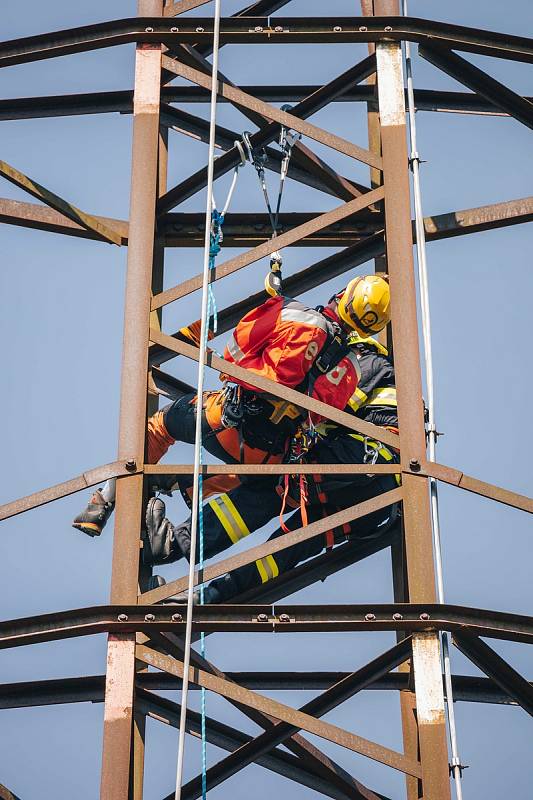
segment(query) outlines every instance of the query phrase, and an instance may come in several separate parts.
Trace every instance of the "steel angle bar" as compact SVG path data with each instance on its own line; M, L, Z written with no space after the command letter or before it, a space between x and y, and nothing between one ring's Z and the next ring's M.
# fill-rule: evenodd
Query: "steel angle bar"
M533 130L533 104L527 99L516 93L465 59L448 49L431 46L419 47L418 54L427 61L490 102L495 106Z
M0 684L0 709L10 709L51 705L103 701L105 681L105 675L86 676L4 684ZM230 671L225 673L228 679L246 688L263 691L324 691L350 674L342 671L294 671L288 672ZM455 701L512 705L517 703L510 694L495 683L491 678L456 675L452 678ZM138 691L147 690L151 692L179 690L181 686L180 679L166 673L152 672L137 673L136 684ZM402 691L409 687L409 674L393 672L374 680L363 690L380 691ZM533 689L531 680L528 685ZM193 691L198 687L190 686Z
M359 793L348 793L339 789L329 780L313 772L298 757L276 748L269 753L257 758L256 763L263 767L336 800L367 800L367 796ZM147 691L137 690L137 704L142 711L156 720L175 727L179 726L180 705ZM207 717L206 722L206 737L208 742L231 752L251 740L252 737L234 728ZM187 714L187 732L197 736L201 731L201 715L189 708ZM191 689L197 688L191 685Z
M384 252L384 238L382 233L378 233L364 240L360 243L324 259L299 272L284 279L284 290L288 296L294 297L319 285L364 263L370 259ZM246 298L219 312L218 317L218 332L222 333L232 329L245 313L264 302L265 292L261 291ZM153 344L150 349L149 363L158 365L176 357L177 351L170 347Z
M106 113L131 113L133 94L131 90L117 90L119 91L82 93L59 95L0 99L0 120L30 119L44 117ZM487 116L507 116L509 115L484 98L473 93L420 89L414 89L416 111L424 111L477 114ZM319 89L319 85L254 85L240 85L241 90L267 103L297 103ZM187 104L203 104L209 102L209 92L198 86L170 86L162 87L161 102ZM332 103L373 102L375 92L371 86L357 85L348 89L346 93L332 99ZM218 103L230 102L223 97L219 97ZM533 98L529 95L526 99L533 103Z
M6 519L87 488L111 478L137 474L141 471L142 467L138 467L133 458L125 461L114 462L89 470L70 480L53 486L0 506L0 520Z
M106 113L132 113L132 90L119 90L108 92L98 92L14 98L0 100L0 120L30 119L44 117ZM465 113L488 116L508 116L508 114L483 97L470 92L459 92L424 89L414 89L416 111ZM240 85L241 90L267 103L297 103L319 89L319 85L254 85ZM209 92L198 86L170 86L162 87L161 102L187 104L203 104L209 102ZM374 91L371 86L357 85L348 89L346 93L332 99L331 103L373 103ZM218 103L230 102L223 97L219 97ZM527 95L526 100L533 103L533 97Z
M83 226L58 211L46 206L4 198L0 198L0 223L8 224L62 234L100 241L102 240L101 235L94 230ZM126 221L104 217L94 217L98 223L106 227L112 227L120 236L122 245L127 245L128 225Z
M306 247L313 246L342 247L358 243L383 228L383 221L380 213L362 211L329 227L308 236L305 243ZM251 247L264 242L271 237L269 214L260 214L236 212L225 215L224 226L224 245L231 247ZM204 226L204 215L197 213L171 213L160 218L160 228L164 234L166 246L199 247ZM315 215L311 212L288 212L279 214L277 229L278 235L310 221Z
M303 713L317 717L321 717L355 695L378 677L386 674L411 656L411 639L407 638L356 671L344 677L330 687L322 694L314 698L299 709ZM212 789L239 771L278 744L283 743L287 737L298 730L297 726L284 722L278 722L277 724L243 746L226 758L209 768L206 775L207 789ZM188 782L183 788L183 797L189 800L194 800L202 794L203 776L200 775ZM377 796L371 793L368 800L378 800Z
M194 392L194 387L167 373L161 370L156 367L152 367L149 372L148 389L150 394L160 395L168 398L174 400L186 394Z
M230 557L204 569L201 574L196 573L195 582L201 581L206 582L220 576L237 568L253 562L257 559L279 552L294 544L310 539L331 529L356 520L379 509L398 502L402 499L402 489L394 489L376 497L355 505L277 538L256 546L240 554ZM141 594L142 603L155 603L185 589L187 585L187 578L182 578L165 585Z
M316 719L310 715L263 696L199 669L191 666L189 680L228 699L237 701L268 714L308 732L387 765L402 772L419 776L421 775L419 762L407 758L400 753L358 736L334 725ZM166 671L179 677L183 677L183 664L170 656L166 656L141 644L136 649L136 655L142 661L158 669Z
M319 89L318 91L306 98L291 109L291 116L303 120L328 105L332 98L343 94L350 85L364 79L374 67L374 61L370 58L366 58L361 62ZM164 195L158 205L158 213L162 214L171 210L175 206L192 196L206 186L207 174L205 167L187 178ZM272 122L259 130L250 137L250 145L254 150L269 144L276 139L279 133L280 125L276 122ZM241 155L239 149L234 147L216 161L214 175L216 179L229 171L241 162Z
M446 604L422 603L407 603L331 605L276 605L264 604L216 605L195 606L193 624L195 631L247 633L290 633L356 631L372 632L395 631L424 633L441 630L449 630L458 633L533 644L533 618L528 616ZM186 623L186 606L173 604L147 604L146 599L153 591L140 596L140 605L121 603L65 611L0 622L0 650L44 642L108 632L118 636L139 632L149 636L162 632L167 632L182 636Z
M331 225L382 199L385 191L381 187L343 204L328 212L317 216L312 220L225 262L213 269L212 281L219 280L271 254L277 249L281 249L295 242L302 242L306 236ZM198 275L155 296L152 301L152 311L187 295L201 287L201 276Z
M364 43L370 41L398 41L407 40L419 43L437 44L453 49L530 63L533 59L533 39L412 17L342 17L338 16L308 17L276 17L256 15L252 17L229 17L221 20L221 44L234 43L275 44L310 43ZM173 29L173 19L158 17L142 17L117 20L0 42L0 67L18 64L134 42L163 43L171 48L178 43L194 43L204 55L208 52L213 35L213 21L211 17L181 17L178 31Z
M107 113L111 112L128 113L132 112L133 93L130 89L125 91L102 92L26 97L0 100L0 121L9 120L30 119L63 116Z
M507 695L511 697L529 714L533 717L533 686L490 647L477 637L455 633L453 637L454 642L461 652L500 687Z
M201 465L201 475L240 474L250 475L321 474L399 474L401 470L400 464L375 464L370 468L368 464L288 464L247 464ZM144 474L151 475L192 474L193 468L191 464L157 464L155 465L144 465Z
M229 362L209 351L206 358L206 364L211 367L232 377L245 382L263 391L286 400L326 418L336 421L352 430L362 433L394 448L398 448L398 438L396 434L383 428L364 421L352 415L334 408L307 395L277 383L271 380ZM197 361L199 356L199 349L161 333L151 327L149 336L152 341L187 357Z
M479 232L533 221L533 196L520 199L502 202L479 207L430 216L424 218L424 225L427 241L434 241L455 236Z
M118 245L122 245L122 234L108 225L104 224L96 217L88 214L44 187L4 161L0 161L0 174L10 182L57 211L61 213L82 227L97 234L101 239Z
M415 472L425 477L431 477L457 487L527 512L533 514L533 498L528 497L489 483L481 481L465 474L459 470L433 462L426 462L419 471L411 469L411 473Z
M245 93L241 90L230 85L222 80L218 80L217 84L219 93L233 103L241 107L255 111L270 120L313 139L357 160L380 169L382 159L364 148L359 147L346 140L301 119L297 115L283 111L252 96ZM163 64L166 69L178 75L207 89L211 89L211 77L198 70L164 56Z

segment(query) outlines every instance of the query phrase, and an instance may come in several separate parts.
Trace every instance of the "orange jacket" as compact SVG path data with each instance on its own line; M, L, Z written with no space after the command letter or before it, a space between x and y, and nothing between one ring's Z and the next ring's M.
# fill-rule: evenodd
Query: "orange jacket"
M271 298L244 316L237 325L223 355L226 360L290 388L297 388L303 383L309 370L325 344L331 321L322 313L290 298L278 296ZM357 386L360 372L356 355L349 353L327 373L318 377L314 383L311 396L338 409L344 409ZM239 381L246 388L257 391L253 386ZM313 422L318 420L313 414Z

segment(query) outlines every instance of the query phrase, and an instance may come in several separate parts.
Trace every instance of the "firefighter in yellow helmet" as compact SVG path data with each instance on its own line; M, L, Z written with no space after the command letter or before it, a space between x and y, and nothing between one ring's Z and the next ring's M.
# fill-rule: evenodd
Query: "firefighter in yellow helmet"
M331 300L337 305L337 313L341 321L350 328L357 331L361 336L372 336L381 331L390 320L390 291L388 283L385 277L377 275L359 276L348 283L345 289Z

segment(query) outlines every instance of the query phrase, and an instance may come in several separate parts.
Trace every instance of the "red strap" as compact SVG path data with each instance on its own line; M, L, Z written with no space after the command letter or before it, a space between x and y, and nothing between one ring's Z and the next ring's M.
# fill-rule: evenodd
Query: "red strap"
M304 527L308 525L307 506L307 486L304 474L300 474L300 509L301 513L302 523Z

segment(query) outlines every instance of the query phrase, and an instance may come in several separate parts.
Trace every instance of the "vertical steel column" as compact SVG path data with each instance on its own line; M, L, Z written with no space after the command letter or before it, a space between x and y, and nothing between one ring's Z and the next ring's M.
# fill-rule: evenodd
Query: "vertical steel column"
M133 757L132 800L142 800L143 795L146 715L136 710L134 714ZM151 292L152 296L163 290L165 247L163 235L156 235L154 248ZM158 185L157 194L159 198L166 192L167 182L168 150L168 128L160 128L159 141L158 166ZM141 565L139 573L139 587L141 592L148 590L148 583L153 568ZM150 313L150 327L161 331L162 309L158 309ZM149 395L147 402L147 416L154 414L158 409L160 398L156 395ZM148 672L148 667L143 662L137 661L137 672ZM138 634L137 642L142 638Z
M161 45L138 44L136 52L133 118L133 136L128 261L125 302L118 459L143 463L145 446L150 305L156 207L161 67ZM135 666L135 635L109 636L106 684L101 789L101 800L127 800L130 795L133 727L133 701ZM111 603L137 603L143 484L142 474L117 480L116 508L112 576ZM148 16L162 13L162 0L139 0L138 15Z
M398 43L381 43L376 46L379 108L380 114L385 198L387 267L390 277L402 467L408 471L425 461L426 454L413 257L403 74L401 47ZM435 633L414 636L413 659L420 752L423 774L423 795L426 800L447 800L450 796L449 775L440 656L440 641ZM404 499L403 505L409 602L435 602L435 579L428 490L427 481L412 474L403 474ZM399 14L398 0L386 0L387 13Z

